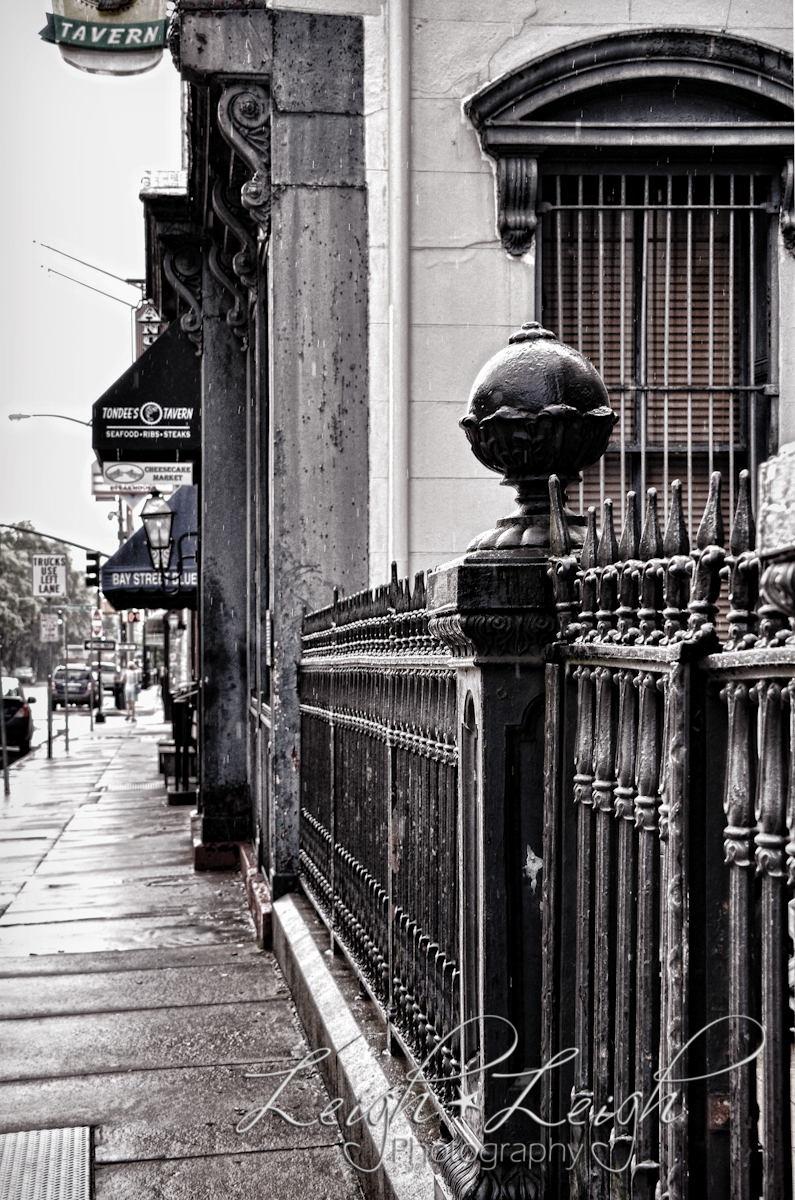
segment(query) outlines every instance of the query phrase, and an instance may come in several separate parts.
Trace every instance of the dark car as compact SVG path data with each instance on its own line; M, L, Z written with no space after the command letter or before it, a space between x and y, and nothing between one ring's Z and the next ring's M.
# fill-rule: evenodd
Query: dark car
M68 665L67 702L71 705L90 705L94 707L98 706L98 690L93 681L91 672L87 663L77 663ZM59 666L54 674L51 686L53 709L64 705L64 666Z
M2 692L7 746L18 748L21 753L28 753L34 727L30 708L30 704L35 702L35 697L26 698L22 685L16 676L3 676L0 685Z

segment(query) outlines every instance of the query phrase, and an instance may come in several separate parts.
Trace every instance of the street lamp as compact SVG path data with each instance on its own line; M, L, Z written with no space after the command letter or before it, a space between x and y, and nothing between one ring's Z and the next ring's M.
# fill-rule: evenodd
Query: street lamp
M36 413L32 414L22 413L16 414L9 414L9 420L14 421L19 421L23 419L38 418L49 418L62 419L88 427L92 427L92 422L88 421L84 421L61 414L50 414Z
M151 560L155 569L164 572L168 567L170 562L172 547L171 533L174 514L162 496L156 490L144 504L141 514Z

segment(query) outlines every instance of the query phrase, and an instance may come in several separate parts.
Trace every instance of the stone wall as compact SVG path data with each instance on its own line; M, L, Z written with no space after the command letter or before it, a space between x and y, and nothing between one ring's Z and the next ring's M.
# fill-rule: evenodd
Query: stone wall
M556 48L622 30L665 26L713 29L792 50L792 7L788 0L675 0L664 6L649 0L619 0L608 6L588 0L505 0L489 5L479 0L411 0L411 232L410 555L406 567L412 572L441 563L461 552L471 537L504 513L507 499L493 475L475 461L457 424L477 370L524 320L534 319L534 250L515 260L503 251L497 236L493 162L481 153L475 131L463 113L462 102L487 83ZM388 147L387 5L373 0L291 0L273 7L362 15L365 29L366 173L369 211L370 509L370 576L374 584L387 578L389 400ZM795 437L795 306L788 302L795 291L794 261L784 252L781 256L781 440Z

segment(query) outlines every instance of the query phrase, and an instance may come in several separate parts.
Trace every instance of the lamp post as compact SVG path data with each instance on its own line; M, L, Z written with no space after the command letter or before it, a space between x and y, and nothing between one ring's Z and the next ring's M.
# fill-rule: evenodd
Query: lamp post
M155 490L144 504L141 515L151 561L154 568L160 574L161 582L165 587L165 572L170 564L173 544L171 535L174 517L174 513L160 493ZM163 693L164 715L166 719L170 719L170 687L169 640L167 632L164 641L165 659L165 685Z
M1 657L0 660L0 743L2 754L3 788L3 792L5 796L10 795L9 773L8 766L8 753L6 733L5 706L3 680L3 665Z
M174 513L159 492L154 491L143 507L141 515L150 556L153 566L162 575L169 567L173 543L171 533L174 517Z

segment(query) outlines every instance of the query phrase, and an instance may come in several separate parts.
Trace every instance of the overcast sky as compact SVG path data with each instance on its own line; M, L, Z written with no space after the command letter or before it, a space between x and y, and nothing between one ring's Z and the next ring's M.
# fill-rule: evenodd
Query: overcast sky
M3 274L0 352L3 391L0 400L0 523L29 519L38 530L111 552L117 547L116 528L107 518L112 506L96 502L90 494L91 431L65 421L38 419L10 423L8 413L58 413L90 421L92 404L131 362L130 309L47 272L49 266L135 303L137 291L39 247L41 241L125 278L144 275L144 230L138 185L145 170L180 167L179 78L167 50L154 71L124 79L89 75L63 63L58 48L39 39L48 0L3 0L3 64L0 78L0 100L5 117L0 130L0 160L3 172L0 262Z

